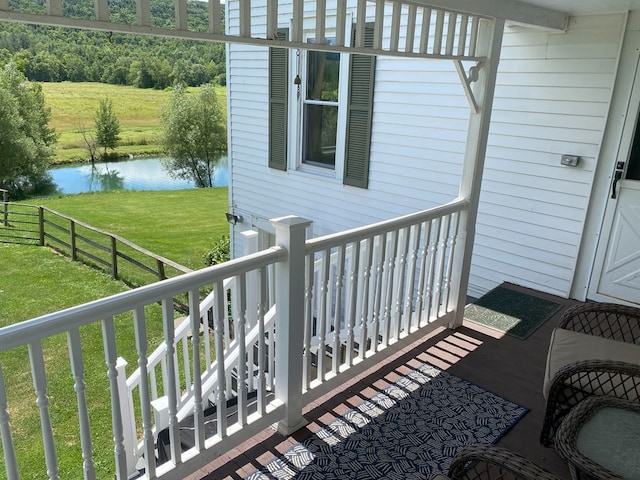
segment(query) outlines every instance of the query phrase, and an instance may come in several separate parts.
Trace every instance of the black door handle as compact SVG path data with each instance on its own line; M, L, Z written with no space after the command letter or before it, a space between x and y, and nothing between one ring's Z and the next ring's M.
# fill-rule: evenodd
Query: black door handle
M616 170L614 174L614 180L612 186L612 192L611 197L612 199L616 199L617 195L617 185L623 174L622 170Z

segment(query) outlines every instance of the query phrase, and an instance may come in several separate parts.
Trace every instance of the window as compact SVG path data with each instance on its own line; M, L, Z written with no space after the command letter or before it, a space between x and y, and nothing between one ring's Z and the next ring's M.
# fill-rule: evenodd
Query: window
M335 171L338 167L344 184L362 188L368 188L369 158L375 65L375 56L350 53L348 63L341 65L342 61L340 53L308 50L300 53L291 50L292 55L300 55L298 72L294 71L290 75L287 59L290 52L283 48L271 47L269 59L269 167L281 170L296 169L302 166ZM373 23L365 26L365 47L373 44ZM298 117L289 119L289 99L295 99ZM289 30L279 29L278 38L287 38ZM290 139L296 141L297 148L287 148ZM347 81L341 80L341 76L349 75ZM345 84L343 93L340 89L341 83Z
M302 147L301 162L307 164L320 167L334 169L336 162L336 152L338 125L340 62L340 54L331 52L307 51L306 56L305 88L302 97ZM312 38L309 43L314 43Z

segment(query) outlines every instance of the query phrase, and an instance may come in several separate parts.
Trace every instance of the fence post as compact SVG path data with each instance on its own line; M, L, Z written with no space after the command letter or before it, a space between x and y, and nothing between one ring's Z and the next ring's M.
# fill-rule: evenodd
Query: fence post
M8 226L8 191L6 190L2 190L3 194L3 202L4 206L3 211L3 217L4 227Z
M115 237L111 236L110 235L111 253L111 258L112 276L114 279L118 279L118 275L117 254L117 241Z
M45 230L44 215L44 211L43 207L39 206L38 209L39 234L39 246L44 246L45 244Z
M137 446L137 441L132 406L132 401L129 395L127 384L126 368L127 364L126 360L118 356L116 366L117 374L118 392L120 403L121 415L123 431L123 443L125 451L127 470L129 476L137 472L136 466L137 460L136 450Z
M70 237L71 259L74 261L78 260L77 259L76 243L75 226L75 222L72 220L70 220Z
M161 260L157 259L158 278L160 282L161 281L167 278L165 273L164 264Z
M302 415L302 394L304 319L305 251L306 229L313 222L297 217L290 216L270 220L276 231L276 244L287 249L287 258L276 264L276 329L278 337L275 348L276 368L276 386L275 397L284 403L285 407L284 419L279 422L277 429L282 435L288 435L305 426L307 422Z

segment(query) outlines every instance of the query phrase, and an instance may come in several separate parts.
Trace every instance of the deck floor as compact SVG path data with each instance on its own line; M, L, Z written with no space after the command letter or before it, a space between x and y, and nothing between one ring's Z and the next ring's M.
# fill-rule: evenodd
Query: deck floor
M576 302L524 289L520 290L560 303L564 306L545 322L541 327L524 341L469 322L457 330L439 329L392 356L384 365L380 365L353 379L339 390L326 395L307 408L304 413L310 424L290 437L285 437L269 429L188 477L188 480L241 479L248 475L334 419L364 401L408 372L417 358L478 385L505 398L528 408L529 412L499 441L498 445L515 451L562 478L570 479L566 464L553 449L541 447L538 439L544 413L544 400L542 393L545 361L550 334L562 312Z

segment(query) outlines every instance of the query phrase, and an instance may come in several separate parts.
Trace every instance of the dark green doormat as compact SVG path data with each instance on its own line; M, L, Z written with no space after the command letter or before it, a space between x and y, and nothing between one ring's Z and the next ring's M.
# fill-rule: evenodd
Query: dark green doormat
M550 301L502 286L498 286L477 300L465 307L465 318L472 321L511 335L524 340L531 334L551 316L561 308L561 304Z

